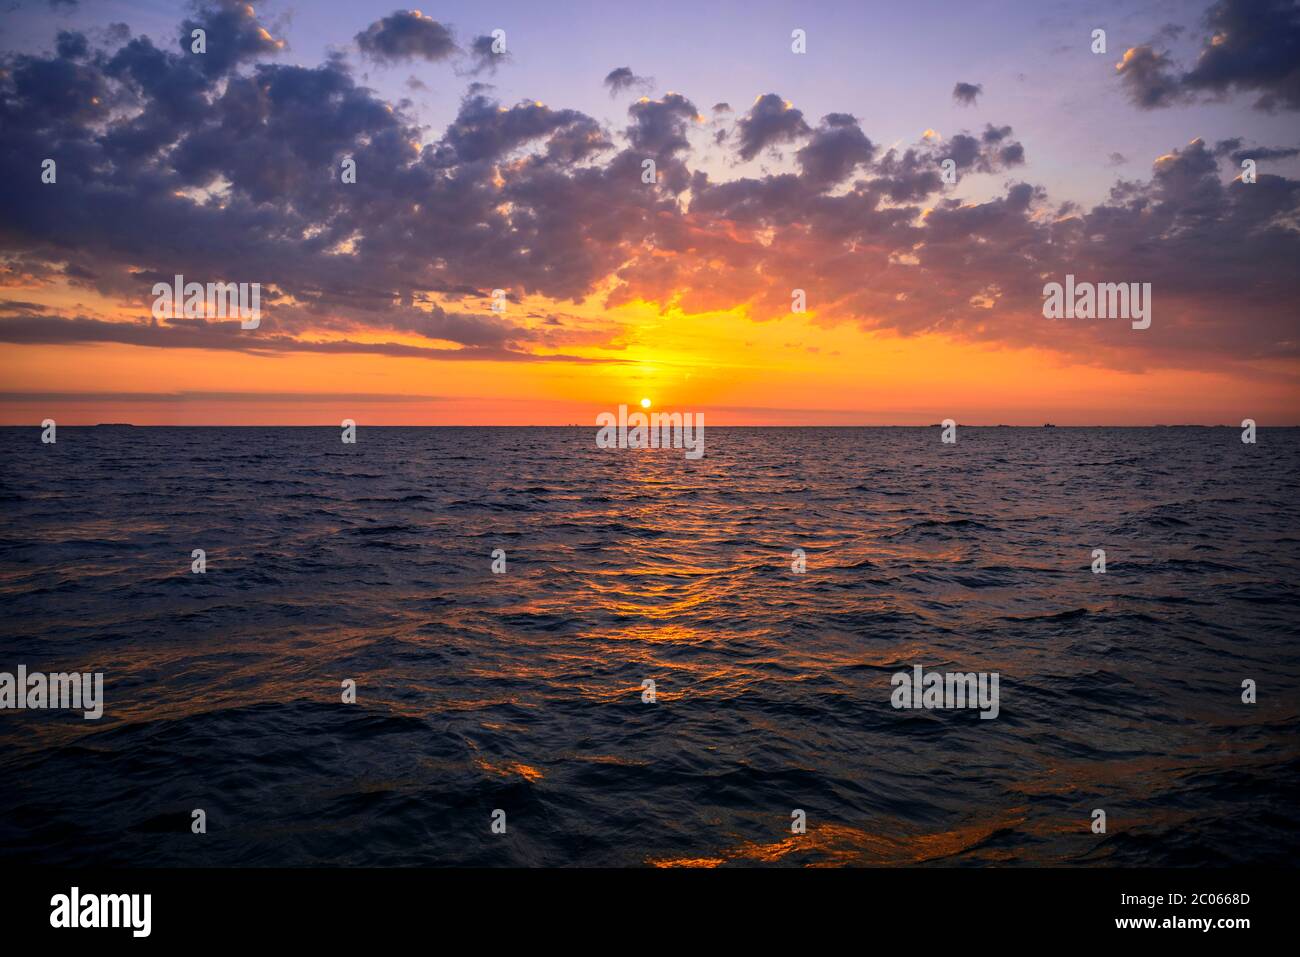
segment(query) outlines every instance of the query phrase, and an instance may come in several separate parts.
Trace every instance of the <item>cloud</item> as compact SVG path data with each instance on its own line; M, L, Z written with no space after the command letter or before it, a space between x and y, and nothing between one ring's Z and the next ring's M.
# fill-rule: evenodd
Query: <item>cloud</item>
M1217 157L1227 156L1234 164L1239 164L1246 159L1252 159L1258 162L1296 157L1300 155L1300 147L1243 147L1243 138L1237 137L1224 140L1217 141L1213 149L1213 154Z
M37 315L49 312L48 308L42 304L17 300L0 300L0 311L14 314Z
M346 340L303 340L284 335L250 335L242 330L238 321L173 320L169 323L105 321L86 317L33 319L23 316L0 316L0 342L19 344L117 343L143 347L221 350L261 354L291 353L362 354L409 358L434 358L445 361L487 361L584 363L595 361L581 357L555 354L540 355L494 346L444 348L389 342L361 342Z
M182 22L178 38L181 49L188 51L191 47L193 30L201 28L206 32L206 53L193 58L202 72L211 77L224 76L238 65L283 50L284 41L273 38L257 17L252 6L238 0L206 0L198 6L197 15Z
M1188 89L1220 94L1236 91L1260 93L1254 106L1263 110L1283 109L1300 111L1300 6L1292 0L1222 0L1211 7L1205 16L1210 36L1202 48L1196 64L1183 78L1183 85Z
M494 50L498 40L490 35L479 35L471 42L469 52L474 64L469 71L469 75L477 75L486 72L494 74L499 66L511 58L509 51L504 49L499 53Z
M874 153L874 146L862 131L856 118L848 114L835 113L825 116L807 144L796 153L797 161L805 178L823 187L828 187L839 183L849 176L855 168L870 162Z
M658 100L645 99L632 104L628 111L633 121L627 130L628 137L634 148L662 157L688 149L689 145L686 135L688 124L699 114L694 104L680 94L670 93Z
M88 53L88 45L85 35L77 32L60 31L56 38L56 50L61 57L71 60L85 58Z
M811 132L800 111L776 94L770 93L758 97L747 114L738 121L736 131L739 142L738 153L743 160L750 160L765 148L802 138Z
M1210 7L1205 16L1206 33L1196 63L1191 69L1181 73L1169 55L1143 43L1127 50L1116 69L1133 103L1144 110L1162 108L1189 101L1200 94L1220 98L1235 93L1257 93L1253 107L1265 111L1300 110L1300 5L1293 0L1221 0Z
M1116 69L1126 92L1133 104L1141 109L1154 109L1168 106L1188 98L1188 93L1181 85L1173 70L1173 63L1166 53L1159 52L1146 44L1127 49Z
M637 76L629 67L623 66L610 71L603 80L603 84L608 88L611 98L633 90L647 92L654 86L653 78Z
M954 87L952 93L953 99L960 105L972 106L976 104L977 97L983 93L982 85L963 82L957 82Z
M890 148L874 166L873 190L893 203L912 203L940 190L942 186L940 171L943 161L951 159L959 173L990 174L1023 165L1026 158L1022 144L1014 139L1012 127L988 124L979 136L962 130L944 142L932 136L925 136L920 143L904 150Z
M442 163L471 163L499 159L529 142L546 138L550 154L567 162L576 162L610 146L596 121L575 110L553 110L538 102L524 101L510 108L504 108L481 92L464 98L457 116L445 132L440 150L435 154Z
M436 395L332 392L324 393L276 392L187 391L172 392L0 392L0 403L13 403L56 402L63 403L108 402L116 403L263 402L314 404L324 402L354 403L423 402L447 401L446 397Z
M431 62L445 60L459 52L449 28L417 11L398 11L373 23L354 38L363 54L381 64L397 63L405 60L422 59Z

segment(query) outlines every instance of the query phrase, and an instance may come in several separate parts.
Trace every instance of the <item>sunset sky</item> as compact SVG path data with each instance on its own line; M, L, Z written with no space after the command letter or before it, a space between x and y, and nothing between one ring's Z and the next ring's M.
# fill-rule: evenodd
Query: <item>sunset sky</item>
M1294 2L681 3L438 3L415 13L367 0L259 4L19 0L0 21L0 422L184 424L592 424L597 413L650 396L656 408L704 412L710 425L1010 424L1300 423L1300 10ZM1127 320L1044 319L1043 286L1070 274L1082 281L1152 284L1152 327L1135 331ZM153 319L154 282L260 282L260 327L214 317ZM207 52L190 52L192 29L206 30ZM356 159L356 183L340 181L343 158ZM807 53L791 52L792 30L806 31ZM806 291L807 312L791 312L792 290ZM505 30L506 54L489 52L495 29ZM943 159L955 159L957 184L941 179ZM1106 53L1092 53L1093 30L1106 30ZM41 182L44 159L56 160L56 182ZM642 182L643 160L656 162L657 183ZM1240 180L1246 158L1256 161L1257 182ZM503 313L490 308L496 288L509 293Z

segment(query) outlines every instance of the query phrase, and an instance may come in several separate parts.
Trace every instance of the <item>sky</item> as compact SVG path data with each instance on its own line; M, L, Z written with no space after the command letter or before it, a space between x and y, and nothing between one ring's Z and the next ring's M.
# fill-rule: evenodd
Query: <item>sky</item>
M709 425L1058 424L1300 424L1300 4L1278 0L1123 3L444 3L414 11L385 4L0 0L0 343L0 423L273 424L587 425L621 404L706 413ZM1045 288L1069 276L1081 283L1133 283L1149 291L1150 327L1121 318L1045 318ZM226 315L159 307L157 285L183 281L259 284L257 328Z

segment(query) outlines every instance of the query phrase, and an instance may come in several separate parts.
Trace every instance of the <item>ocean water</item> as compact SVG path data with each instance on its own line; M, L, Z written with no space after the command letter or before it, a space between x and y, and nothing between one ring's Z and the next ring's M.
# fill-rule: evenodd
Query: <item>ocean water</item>
M1293 862L1300 847L1300 513L1300 429L1262 429L1254 446L1228 428L1076 429L963 428L951 447L932 429L708 429L705 458L688 462L680 450L597 450L593 428L361 428L356 445L342 445L337 428L59 428L57 446L41 445L37 428L0 428L1 671L103 671L106 703L99 722L64 711L0 711L0 858L61 865L957 865L1205 866ZM914 667L1000 674L1000 714L891 708L891 675ZM206 810L208 833L189 833L193 808ZM207 574L190 573L192 549L206 549ZM1107 574L1092 574L1092 549L1106 548ZM1091 833L1092 809L1107 811L1107 833ZM791 834L792 810L806 811L807 834ZM807 573L791 572L792 549L806 550ZM1241 702L1242 680L1257 682L1258 703ZM356 680L357 703L340 702L343 680ZM491 833L493 809L506 811L507 833ZM642 680L655 680L657 701L642 703ZM506 574L491 573L496 548L506 551Z

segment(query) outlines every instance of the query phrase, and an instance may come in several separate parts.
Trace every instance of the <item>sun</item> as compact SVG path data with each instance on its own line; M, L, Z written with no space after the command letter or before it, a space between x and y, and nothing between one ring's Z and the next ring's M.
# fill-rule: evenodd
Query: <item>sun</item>
M640 403L641 407L647 409L651 407L651 400L648 398L641 398Z

